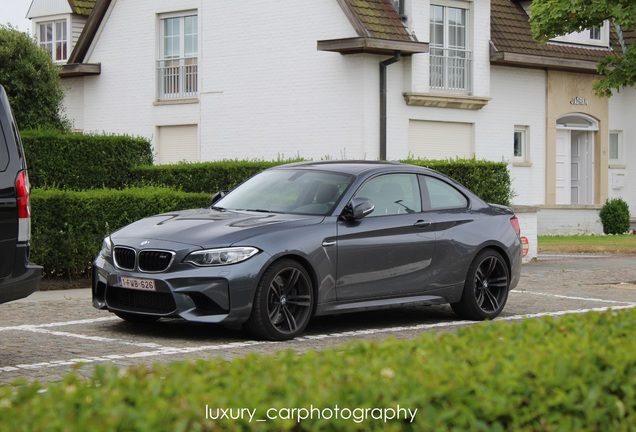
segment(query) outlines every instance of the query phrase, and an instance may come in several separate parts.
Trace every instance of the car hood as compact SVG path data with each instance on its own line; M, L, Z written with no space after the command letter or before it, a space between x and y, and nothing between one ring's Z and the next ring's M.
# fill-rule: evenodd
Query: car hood
M156 240L181 243L203 247L229 246L235 243L264 233L318 224L324 220L324 216L300 215L255 212L206 209L197 209L161 214L139 220L113 233L111 237L116 244L125 244L131 241L148 240Z

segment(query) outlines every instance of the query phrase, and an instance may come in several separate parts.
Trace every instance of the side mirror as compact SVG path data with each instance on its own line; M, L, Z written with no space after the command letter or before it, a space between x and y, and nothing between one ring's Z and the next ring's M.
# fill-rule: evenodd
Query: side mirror
M375 207L372 201L368 198L361 197L357 197L352 199L350 203L346 206L343 212L342 217L346 220L357 220L363 218L374 211Z
M211 206L212 206L221 199L227 195L227 191L218 191L212 196L211 201Z

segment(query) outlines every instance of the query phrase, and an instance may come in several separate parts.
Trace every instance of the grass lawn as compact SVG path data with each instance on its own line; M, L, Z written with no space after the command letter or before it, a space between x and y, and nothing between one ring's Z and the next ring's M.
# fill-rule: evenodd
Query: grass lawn
M540 252L564 252L587 253L607 253L636 254L636 235L624 234L626 235L585 235L563 236L539 236L538 241L538 248Z

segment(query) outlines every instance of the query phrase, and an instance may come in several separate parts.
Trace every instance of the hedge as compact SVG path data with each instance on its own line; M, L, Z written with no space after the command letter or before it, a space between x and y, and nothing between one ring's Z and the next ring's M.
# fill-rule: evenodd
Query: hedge
M29 170L29 177L31 185L36 188L51 187L60 189L81 190L100 188L114 188L118 189L131 185L131 169L139 165L152 163L152 152L148 139L117 135L91 135L75 133L63 134L55 131L35 130L28 130L21 133Z
M155 166L139 166L132 169L132 173L138 186L144 186L149 185L175 188L189 192L205 192L211 194L220 190L227 190L231 189L250 176L270 167L291 161L264 162L260 161L223 161L221 162L189 163ZM407 159L401 162L431 168L449 176L470 189L487 202L498 204L509 205L514 194L511 188L511 180L506 162L494 162L474 159L434 160Z
M269 430L278 431L338 430L427 431L633 431L636 420L636 339L632 336L636 323L636 309L521 321L516 323L490 322L470 326L453 333L426 333L418 339L406 341L359 342L324 351L302 354L287 350L274 356L250 355L232 360L197 360L120 369L111 364L98 365L89 379L73 372L57 383L18 383L0 388L0 430L47 431L100 431L104 430L157 431ZM242 409L243 419L230 419L230 408L234 418ZM395 418L383 421L382 415Z
M99 251L104 236L118 228L144 217L179 209L207 207L210 202L210 195L179 192L164 188L133 188L122 190L112 190L104 189L85 191L67 191L51 189L33 189L31 196L32 218L32 261L44 267L45 275L71 277L88 275L91 263Z
M515 194L511 187L511 180L507 163L472 159L427 160L417 159L410 159L401 161L404 163L427 167L438 171L450 177L471 190L481 198L489 203L505 205L510 205L511 201Z
M133 167L132 174L137 186L157 186L174 188L188 192L204 192L210 194L223 190L230 190L248 178L268 168L286 163L294 162L298 160L278 161L251 161L227 160L216 162L188 163L155 166L151 165Z

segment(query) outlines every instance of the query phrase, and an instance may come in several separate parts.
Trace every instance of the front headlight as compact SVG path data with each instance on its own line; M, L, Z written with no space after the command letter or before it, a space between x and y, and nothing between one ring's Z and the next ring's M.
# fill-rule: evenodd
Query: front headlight
M112 243L110 239L110 237L106 237L103 241L101 251L100 249L100 254L103 258L110 259L112 256Z
M219 266L237 263L248 259L258 253L259 249L252 247L234 247L230 248L210 249L193 252L184 259L184 262L193 264L197 266Z

